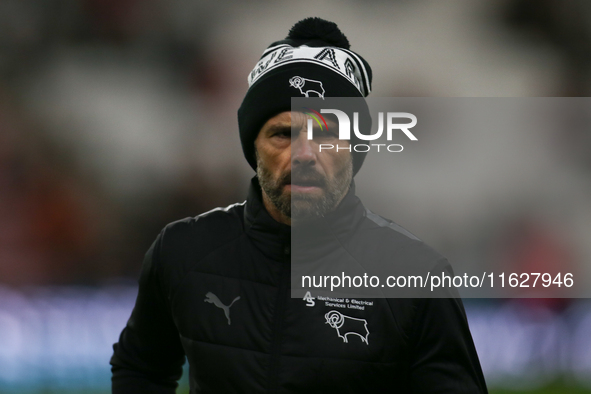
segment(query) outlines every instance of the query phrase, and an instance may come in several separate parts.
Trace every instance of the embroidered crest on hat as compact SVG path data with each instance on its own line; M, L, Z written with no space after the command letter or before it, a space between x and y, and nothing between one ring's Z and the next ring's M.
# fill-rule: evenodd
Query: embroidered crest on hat
M325 91L323 87L322 82L314 80L308 79L299 76L295 76L291 78L290 77L289 82L290 86L299 89L300 93L306 97L319 97L324 98ZM309 95L312 94L312 96Z

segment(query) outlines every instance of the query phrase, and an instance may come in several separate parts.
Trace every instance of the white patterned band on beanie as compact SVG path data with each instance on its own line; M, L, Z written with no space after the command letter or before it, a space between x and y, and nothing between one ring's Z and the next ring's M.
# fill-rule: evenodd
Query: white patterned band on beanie
M248 77L249 88L260 78L266 74L280 67L294 63L308 63L324 67L334 72L339 74L355 86L363 96L367 96L371 90L368 73L365 66L358 55L346 49L335 47L311 47L304 45L297 47L293 47L287 44L282 44L267 49L263 54L260 60Z

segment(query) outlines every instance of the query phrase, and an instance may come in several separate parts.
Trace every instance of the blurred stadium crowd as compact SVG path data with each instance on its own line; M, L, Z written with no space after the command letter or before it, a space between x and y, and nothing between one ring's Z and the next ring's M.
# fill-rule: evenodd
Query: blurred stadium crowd
M250 172L241 156L234 114L246 89L246 75L265 46L279 38L307 7L303 4L258 2L247 5L237 2L102 0L3 0L0 5L0 282L11 285L94 283L121 276L136 276L140 257L165 223L243 199ZM359 51L371 60L375 77L375 96L584 96L589 93L591 63L591 7L586 1L537 1L517 0L497 2L446 1L413 3L405 1L337 4L325 1L318 8L319 15L334 7L334 17ZM573 129L559 131L553 138L572 172L587 175L591 167L589 132ZM536 218L511 218L513 231L523 234L523 243L546 244L538 238L550 236L537 226ZM440 236L433 234L430 242L440 243ZM437 208L441 201L424 201Z
M115 0L1 0L0 5L0 286L23 293L49 286L100 286L136 280L144 253L165 223L243 200L252 173L243 158L237 132L236 111L247 88L246 77L266 46L284 36L295 21L312 15L334 20L349 37L353 48L367 58L374 71L374 96L488 97L587 96L591 93L591 3L585 0L389 1L290 1ZM369 207L410 229L454 262L498 259L512 266L529 267L577 263L586 268L591 260L591 133L583 120L543 137L543 150L529 151L527 139L518 139L513 149L521 153L503 163L458 163L457 157L432 154L439 162L467 175L483 166L488 178L480 181L478 191L469 182L441 193L430 193L428 179L438 176L437 169L425 163L410 176L420 182L402 179L394 185L373 185L371 177L358 176L359 190L374 186L389 193L388 202L368 195ZM538 301L557 314L574 306L571 300ZM527 165L531 153L544 170ZM479 136L483 145L496 136ZM0 310L12 309L0 298ZM440 143L453 144L453 134ZM525 163L523 172L512 171Z

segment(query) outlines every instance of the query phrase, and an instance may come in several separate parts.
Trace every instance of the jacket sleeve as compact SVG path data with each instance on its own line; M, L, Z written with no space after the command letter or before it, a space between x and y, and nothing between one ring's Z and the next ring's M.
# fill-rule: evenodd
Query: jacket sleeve
M410 337L411 355L410 374L412 393L421 394L425 393L474 394L487 393L487 389L475 347L471 336L465 311L459 295L453 289L448 294L449 298L422 298L416 300L414 317ZM447 264L446 271L452 275L451 267Z
M162 233L145 255L139 282L139 291L134 309L128 322L121 334L118 343L114 344L114 353L111 359L112 371L112 394L128 394L143 393L166 394L175 393L178 382L182 374L182 366L185 360L184 353L180 340L179 334L173 321L170 309L161 289L158 267L160 246L162 239Z

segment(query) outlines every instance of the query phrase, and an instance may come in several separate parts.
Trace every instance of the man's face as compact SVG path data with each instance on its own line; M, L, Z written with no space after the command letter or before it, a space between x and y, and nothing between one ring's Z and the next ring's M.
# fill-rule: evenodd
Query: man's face
M307 220L317 218L335 209L347 192L352 179L352 160L351 153L343 148L348 146L348 141L338 141L338 128L335 123L328 123L328 130L314 129L314 140L307 140L307 116L297 112L283 112L267 120L255 141L257 156L257 175L264 193L273 206L284 216L296 220ZM332 144L336 148L319 152L319 144ZM341 148L337 153L337 143Z

